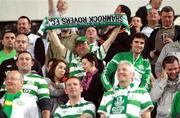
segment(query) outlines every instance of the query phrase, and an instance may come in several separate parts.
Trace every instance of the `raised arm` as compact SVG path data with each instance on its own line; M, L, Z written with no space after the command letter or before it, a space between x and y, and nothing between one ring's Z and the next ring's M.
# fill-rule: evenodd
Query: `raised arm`
M150 95L153 102L159 102L157 101L161 98L164 91L164 89L167 84L167 79L159 78L157 78L154 83L153 87L151 88Z
M57 32L50 30L52 31L48 31L49 36L51 43L53 43L58 49L59 53L61 53L64 58L67 51L67 48L62 44L56 33Z
M107 52L111 45L113 43L117 36L120 30L121 26L120 27L116 27L113 31L110 36L102 45L103 46L105 51Z
M54 12L56 11L54 11L55 9L53 0L48 0L48 8L49 6L48 12L50 17L53 13Z
M159 78L161 76L162 72L162 64L163 60L167 55L168 51L167 53L167 49L166 46L167 48L166 44L162 49L160 54L156 62L155 67L155 73L157 78Z

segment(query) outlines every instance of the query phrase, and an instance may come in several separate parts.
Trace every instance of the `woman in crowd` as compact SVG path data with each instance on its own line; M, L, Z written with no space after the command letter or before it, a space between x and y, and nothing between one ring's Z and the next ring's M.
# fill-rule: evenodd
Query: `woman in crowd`
M67 79L66 76L67 78L67 72L68 74L67 68L67 64L64 60L60 59L54 59L49 70L47 77L48 77L47 79L48 85L50 92L50 98L52 106L51 112L51 116L53 115L55 110L59 104L65 104L67 101L67 97L64 90L64 81L68 80Z
M96 111L98 109L100 102L102 98L103 92L104 92L100 77L101 77L101 74L103 70L104 66L102 62L97 60L96 56L92 53L90 53L86 54L86 55L82 57L82 66L85 72L86 72L86 76L83 78L81 82L83 87L82 98L83 96L85 100L90 101L94 103L96 107ZM98 118L98 116L96 117Z

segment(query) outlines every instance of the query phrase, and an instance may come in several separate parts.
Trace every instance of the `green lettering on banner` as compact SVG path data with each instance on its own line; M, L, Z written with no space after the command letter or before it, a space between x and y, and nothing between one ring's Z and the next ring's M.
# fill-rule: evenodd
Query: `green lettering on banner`
M47 30L57 29L61 28L65 28L78 27L76 28L87 26L105 26L109 25L116 26L121 26L121 25L125 26L127 30L129 30L129 26L126 15L124 14L118 15L115 14L111 15L106 15L94 16L78 17L57 17L51 18L45 17L45 18L42 23L38 31L41 35Z

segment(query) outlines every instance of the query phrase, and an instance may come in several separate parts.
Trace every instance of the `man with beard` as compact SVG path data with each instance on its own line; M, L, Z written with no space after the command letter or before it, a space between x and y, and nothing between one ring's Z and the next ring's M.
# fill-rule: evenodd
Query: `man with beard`
M71 51L69 50L62 44L57 35L54 31L49 31L49 36L51 40L51 42L55 44L57 49L58 49L59 53L61 53L69 65L70 72L69 76L71 77L75 76L81 79L82 79L85 74L83 67L82 69L81 59L83 56L90 52L94 53L100 61L104 59L109 48L115 39L118 34L120 27L118 27L114 29L110 36L100 47L95 49L95 46L90 47L90 46L87 41L87 38L85 36L77 37L75 40L75 46L74 51Z
M133 80L133 84L134 82L136 86L144 87L147 89L151 89L149 88L150 82L151 68L150 63L148 60L143 58L141 54L144 48L145 43L147 39L147 37L145 34L141 33L135 33L132 38L131 45L131 51L127 52L123 52L117 53L107 65L104 71L101 79L103 84L107 91L111 89L118 84L118 82L116 78L114 76L116 72L117 66L120 61L126 60L133 64L135 68L135 79Z
M14 44L14 47L16 51L16 55L13 57L2 62L0 66L0 86L2 85L6 76L9 71L14 70L18 70L17 65L16 67L16 62L18 54L23 51L26 51L29 45L28 41L29 41L28 37L24 34L18 34L16 37ZM42 75L42 72L41 67L38 61L34 59L34 64L32 68L32 70L38 73L38 74Z
M45 79L39 75L32 73L32 67L34 63L32 57L32 55L27 51L23 51L18 55L17 59L16 64L20 73L22 74L24 78L23 91L25 93L31 97L36 101L41 112L42 118L49 118L50 116L50 111L51 105L50 101L48 85Z
M2 44L3 44L3 48L0 52L0 64L5 60L6 60L15 56L16 54L16 52L14 48L14 44L16 36L15 36L14 32L13 32L10 30L6 30L3 35Z
M19 34L24 34L28 36L29 40L29 46L27 50L32 54L33 58L37 59L40 63L42 67L43 66L45 62L45 51L44 44L41 38L39 38L41 37L37 35L32 33L31 30L31 20L26 16L21 16L18 18L17 25L17 30Z

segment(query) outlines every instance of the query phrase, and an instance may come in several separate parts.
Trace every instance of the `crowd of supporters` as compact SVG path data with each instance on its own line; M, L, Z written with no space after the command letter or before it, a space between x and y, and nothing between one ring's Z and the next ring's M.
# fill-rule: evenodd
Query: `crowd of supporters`
M42 35L37 32L41 23L33 24L28 16L19 16L16 23L12 26L7 25L1 33L0 68L0 101L1 107L0 117L5 118L77 118L156 118L180 118L180 99L179 95L180 91L180 26L174 24L176 14L172 6L161 6L162 0L150 0L146 5L140 6L136 12L135 16L131 16L131 8L125 5L118 5L112 14L121 15L126 14L129 25L129 33L125 26L90 26L79 28L62 28L52 30L48 30ZM58 0L57 5L54 4L53 0L48 0L49 10L49 19L56 17L66 17L68 6L67 0Z

